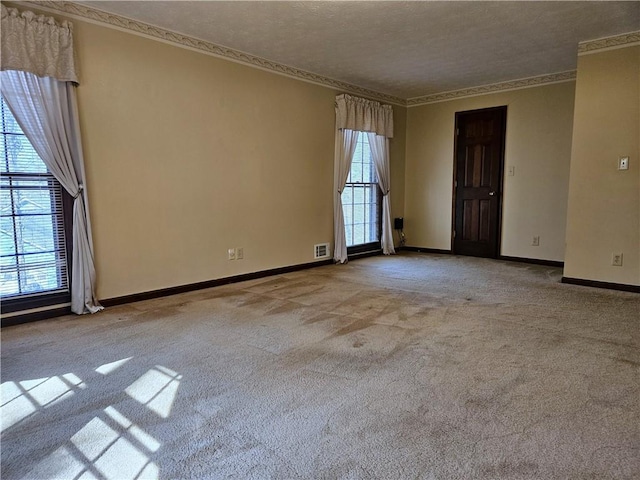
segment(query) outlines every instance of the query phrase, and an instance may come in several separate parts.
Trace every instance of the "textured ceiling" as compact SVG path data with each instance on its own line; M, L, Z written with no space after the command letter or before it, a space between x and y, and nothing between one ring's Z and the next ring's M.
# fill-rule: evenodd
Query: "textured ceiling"
M287 65L386 94L407 98L576 69L578 42L640 30L640 2L589 1L549 2L528 2L348 1L312 1L292 2L270 1L85 1L80 3L261 57Z

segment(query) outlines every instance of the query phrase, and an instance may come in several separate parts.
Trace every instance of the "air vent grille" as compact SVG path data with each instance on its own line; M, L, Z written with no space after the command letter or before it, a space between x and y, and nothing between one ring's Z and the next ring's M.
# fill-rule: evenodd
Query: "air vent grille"
M314 257L315 259L326 258L329 256L329 243L324 243L322 244L318 244L314 246Z

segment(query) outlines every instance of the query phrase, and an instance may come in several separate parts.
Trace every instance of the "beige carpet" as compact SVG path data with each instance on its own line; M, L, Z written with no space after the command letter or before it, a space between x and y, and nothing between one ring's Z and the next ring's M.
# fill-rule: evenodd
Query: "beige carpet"
M363 479L640 479L640 295L560 284L561 269L490 260L438 255L404 254L366 259L113 308L90 317L70 317L6 328L2 332L2 479L264 478Z

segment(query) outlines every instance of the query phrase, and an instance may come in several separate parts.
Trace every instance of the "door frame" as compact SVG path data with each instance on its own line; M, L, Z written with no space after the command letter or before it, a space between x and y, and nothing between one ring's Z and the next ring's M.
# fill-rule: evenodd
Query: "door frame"
M500 179L498 187L497 226L496 250L493 256L484 258L500 258L501 254L502 221L503 211L503 202L504 182L505 160L506 133L508 113L507 105L478 109L455 112L454 131L453 175L452 186L452 208L451 231L451 250L452 254L457 254L455 244L456 212L457 180L458 142L460 117L469 114L483 113L494 111L502 113L503 120L502 124L500 154L499 177Z

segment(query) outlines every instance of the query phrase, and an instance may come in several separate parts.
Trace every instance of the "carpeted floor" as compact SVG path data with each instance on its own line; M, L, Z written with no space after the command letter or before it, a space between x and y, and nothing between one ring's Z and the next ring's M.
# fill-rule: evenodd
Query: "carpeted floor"
M490 260L440 255L403 254L393 257L376 257L112 308L90 317L69 317L6 328L2 332L2 479L265 478L290 479L640 479L640 295L560 284L561 269Z

